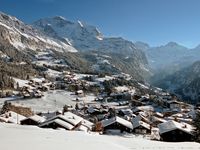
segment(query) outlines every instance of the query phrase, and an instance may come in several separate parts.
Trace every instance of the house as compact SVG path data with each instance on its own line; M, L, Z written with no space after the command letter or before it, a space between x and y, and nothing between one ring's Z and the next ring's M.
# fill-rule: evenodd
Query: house
M52 128L54 129L59 128L63 128L67 130L73 130L82 124L83 118L76 115L70 112L66 112L66 113L63 114L65 115L58 115L54 117L47 120L39 125L39 127L46 128Z
M51 112L43 112L36 114L43 117L47 119L46 120L54 117L63 113L59 111L55 111Z
M94 127L94 123L93 123L89 121L84 119L83 121L82 119L81 125L76 128L76 130L81 131L86 131L84 132L92 131Z
M130 132L128 133L132 132L133 127L132 123L124 119L117 116L109 119L102 120L101 122L103 129L104 132L108 133L110 129L111 130L116 130L122 133L122 132L126 131L124 132Z
M167 101L167 104L168 108L173 109L171 110L176 109L180 109L181 107L181 102L174 100L170 101Z
M26 117L17 113L12 111L9 111L1 115L0 116L0 122L10 123L19 124L20 124L20 121L25 119Z
M56 119L48 120L39 125L39 127L44 128L53 128L51 129L63 128L67 130L71 130L75 127L73 125L59 118L54 118Z
M20 121L21 123L21 125L36 125L36 126L45 121L45 118L37 115L32 115L34 116L31 116Z
M143 119L139 116L136 116L136 117L132 119L133 128L133 132L139 134L150 134L151 132L151 126L147 123L141 120Z
M123 117L124 116L132 116L133 113L131 109L121 109L118 111L118 115Z
M84 97L85 96L83 90L79 90L75 92L75 96L76 95L79 97Z
M164 123L162 123L158 125L159 131L161 138L161 140L166 141L172 142L176 142L191 141L193 137L193 133L194 127L188 124L184 123L179 123L175 121L171 120L169 121L168 121Z
M157 127L157 125L163 123L168 121L163 118L158 117L156 116L152 116L151 120L152 124L153 127Z

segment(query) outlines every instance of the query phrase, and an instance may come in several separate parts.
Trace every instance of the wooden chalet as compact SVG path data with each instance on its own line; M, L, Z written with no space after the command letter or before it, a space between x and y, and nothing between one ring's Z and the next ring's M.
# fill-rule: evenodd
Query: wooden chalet
M41 123L45 121L45 118L37 115L33 115L35 116L31 116L20 121L21 125L36 125L37 126Z
M171 120L169 121L168 121L164 123L158 125L160 135L161 139L161 140L171 142L177 142L192 141L193 137L193 129L194 129L191 125L184 123L179 123L175 121Z
M127 132L131 133L133 128L133 127L132 123L124 119L117 116L109 119L102 120L101 122L103 129L104 133L110 132L108 131L111 130L117 130L121 132L121 133L125 131L126 132Z

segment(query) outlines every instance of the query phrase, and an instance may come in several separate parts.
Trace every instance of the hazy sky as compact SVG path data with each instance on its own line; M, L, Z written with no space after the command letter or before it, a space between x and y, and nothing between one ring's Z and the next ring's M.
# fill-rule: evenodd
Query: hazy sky
M83 21L98 27L103 34L107 36L121 36L132 41L144 41L154 46L164 44L170 41L174 41L189 47L194 47L200 43L200 0L0 0L0 11L13 15L27 23L30 23L40 18L60 15L70 20L76 21L77 20Z

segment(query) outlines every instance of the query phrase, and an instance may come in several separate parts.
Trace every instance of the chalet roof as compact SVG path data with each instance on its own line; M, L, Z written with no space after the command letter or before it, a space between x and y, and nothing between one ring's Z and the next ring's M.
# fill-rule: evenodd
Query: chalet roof
M67 112L63 115L58 115L51 118L50 118L41 124L42 127L44 123L45 124L49 122L53 121L57 119L61 120L69 124L71 124L71 126L75 126L80 123L83 119L83 118L76 115L70 112Z
M26 118L26 117L17 113L12 111L9 111L1 115L0 116L0 120L4 122L11 123L15 123L16 124L20 123L20 121Z
M82 125L79 126L75 129L79 131L83 131L87 132L88 130L88 128L86 126Z
M139 111L154 111L154 107L150 105L146 105L148 106L141 106L137 107L133 110L134 112Z
M83 119L82 117L78 116L77 115L70 112L67 112L63 115L59 115L59 118L61 118L66 121L70 123L75 126L80 123Z
M110 125L116 122L128 128L133 129L133 127L132 123L124 119L117 116L109 119L106 119L102 121L101 122L103 127L109 126Z
M139 127L139 126L143 126L145 128L150 130L150 125L149 124L144 122L145 121L142 121L140 116L138 116L132 119L133 129Z
M89 121L84 119L83 121L82 119L81 125L82 125L90 129L91 130L94 124L93 123Z
M71 130L75 127L74 126L67 122L60 119L53 119L55 120L50 120L45 122L40 125L40 127L42 127L48 125L52 123L55 123L65 128L66 129Z
M192 134L192 132L194 128L194 127L188 124L184 123L179 123L175 121L171 120L169 121L168 121L164 123L159 124L158 126L160 134L161 134L172 131L178 129L183 131L184 132L189 133L187 134Z
M34 79L30 79L34 82L36 82L41 83L46 80L44 79L46 78L32 78Z
M134 112L130 109L122 109L118 110L120 111L127 115L132 114Z
M153 115L152 120L153 122L158 121L163 123L168 121L166 120L165 119L154 116Z
M30 119L36 122L41 123L45 121L46 119L45 118L38 115L33 115L35 116L31 116L20 121L23 121L29 119Z

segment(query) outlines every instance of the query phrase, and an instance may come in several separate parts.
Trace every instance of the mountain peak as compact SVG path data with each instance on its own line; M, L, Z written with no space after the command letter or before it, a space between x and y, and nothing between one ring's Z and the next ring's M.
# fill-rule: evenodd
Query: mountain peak
M58 20L65 20L66 22L66 18L62 16L57 16L53 17L53 19Z
M174 42L170 42L166 44L166 46L175 47L176 46L180 46L178 43Z

